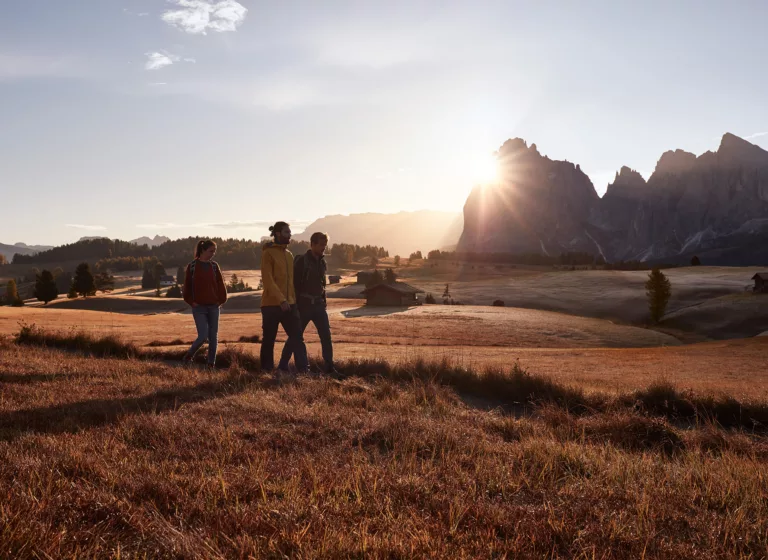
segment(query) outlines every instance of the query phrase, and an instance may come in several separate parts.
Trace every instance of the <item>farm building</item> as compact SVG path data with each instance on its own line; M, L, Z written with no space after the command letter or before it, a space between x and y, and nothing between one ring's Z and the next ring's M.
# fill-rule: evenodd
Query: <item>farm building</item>
M175 285L176 281L174 277L170 275L165 275L160 277L160 287L170 287Z
M757 293L768 293L768 272L764 272L762 273L758 273L753 276L752 279L755 283L753 291Z
M336 284L340 283L341 279L341 276L337 275L329 275L328 278L329 284Z
M378 284L363 291L366 297L366 304L372 306L401 306L420 305L421 302L418 301L417 294L425 292L422 290L401 282Z

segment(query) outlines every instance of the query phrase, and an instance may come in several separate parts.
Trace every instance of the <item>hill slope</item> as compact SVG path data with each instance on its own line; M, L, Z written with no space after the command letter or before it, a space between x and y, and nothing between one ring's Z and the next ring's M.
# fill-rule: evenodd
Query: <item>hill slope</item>
M331 239L331 243L350 243L360 245L373 245L383 247L393 256L397 254L406 257L414 251L421 250L425 255L429 250L450 247L457 243L463 227L463 219L460 213L431 211L425 210L412 212L402 212L394 214L370 213L343 215L333 215L318 219L307 227L303 233L295 236L297 240L308 241L312 233L318 231L327 233Z

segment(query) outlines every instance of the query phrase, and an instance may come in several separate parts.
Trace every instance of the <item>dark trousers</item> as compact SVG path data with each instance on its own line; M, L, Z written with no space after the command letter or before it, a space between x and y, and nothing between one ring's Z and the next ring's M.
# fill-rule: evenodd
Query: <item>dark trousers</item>
M300 371L308 370L308 362L306 348L303 339L300 314L296 305L292 305L290 311L284 313L280 306L269 306L261 307L263 334L260 355L261 367L265 370L274 370L274 346L279 325L282 326L288 338L283 348L278 368L287 371L291 355L294 355L296 368Z
M321 342L322 354L326 371L330 371L334 368L333 355L333 350L330 325L325 302L321 299L312 303L306 303L300 302L300 310L302 334L310 322L314 324Z

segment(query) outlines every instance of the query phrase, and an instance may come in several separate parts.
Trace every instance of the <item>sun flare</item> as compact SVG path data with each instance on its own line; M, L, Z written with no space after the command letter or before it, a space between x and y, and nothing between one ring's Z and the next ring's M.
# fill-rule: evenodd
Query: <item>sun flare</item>
M477 154L468 161L468 172L475 183L485 184L499 182L500 177L498 161L495 155L490 154Z

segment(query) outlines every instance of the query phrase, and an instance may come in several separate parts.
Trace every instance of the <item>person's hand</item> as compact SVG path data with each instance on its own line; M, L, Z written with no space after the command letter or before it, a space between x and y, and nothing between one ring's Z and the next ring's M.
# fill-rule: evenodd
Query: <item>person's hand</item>
M280 305L282 311L287 313L288 312L289 312L291 308L287 301L283 301Z

